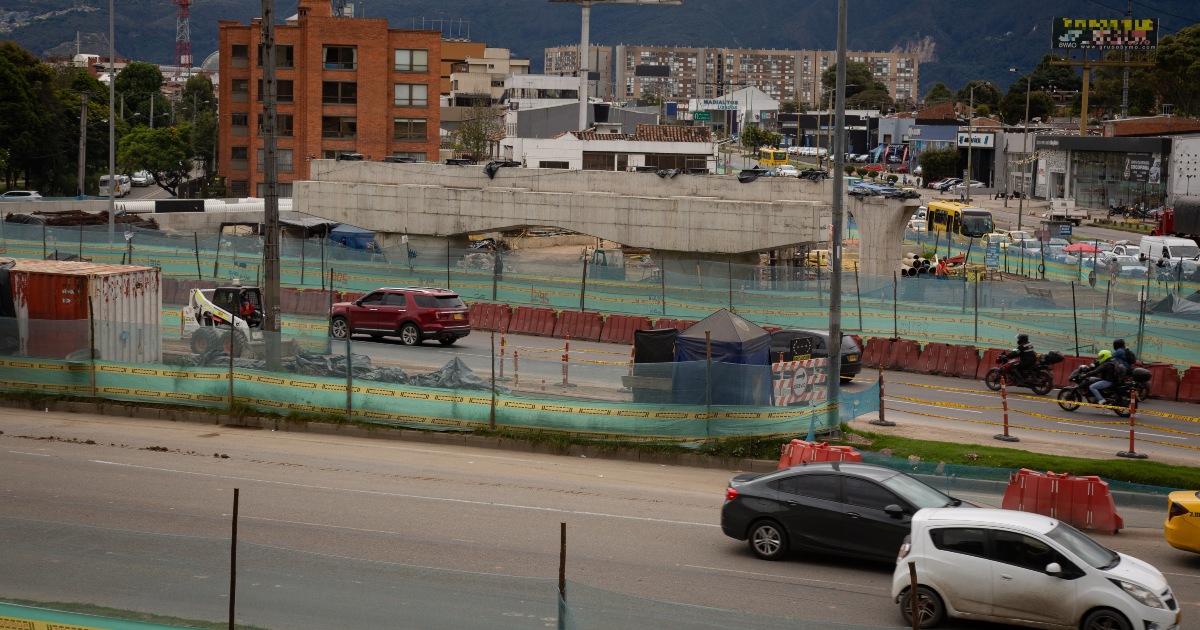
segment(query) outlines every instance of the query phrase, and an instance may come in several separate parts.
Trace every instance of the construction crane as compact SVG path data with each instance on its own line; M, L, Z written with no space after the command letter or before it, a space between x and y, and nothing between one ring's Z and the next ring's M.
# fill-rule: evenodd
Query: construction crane
M190 43L190 8L191 0L174 0L177 7L177 30L176 35L175 62L177 78L181 72L185 77L190 75L192 64L192 57Z

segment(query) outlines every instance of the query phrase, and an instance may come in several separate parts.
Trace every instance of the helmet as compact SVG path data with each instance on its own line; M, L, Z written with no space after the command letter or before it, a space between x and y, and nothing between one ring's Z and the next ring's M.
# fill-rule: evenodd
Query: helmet
M1126 343L1124 339L1118 338L1113 341L1113 349L1122 349L1126 347Z
M1018 344L1024 344L1029 342L1029 336L1023 333L1017 335L1016 340Z
M1102 350L1098 353L1097 360L1098 363L1103 363L1111 359L1113 353L1109 350L1105 349L1106 350Z

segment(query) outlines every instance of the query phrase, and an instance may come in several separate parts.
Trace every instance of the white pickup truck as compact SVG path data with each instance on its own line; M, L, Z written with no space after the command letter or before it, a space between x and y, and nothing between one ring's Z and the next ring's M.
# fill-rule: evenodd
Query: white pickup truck
M1089 214L1087 208L1077 208L1073 199L1052 199L1050 203L1049 211L1043 215L1046 219L1057 221L1070 221L1076 226L1080 226L1083 221L1089 219Z

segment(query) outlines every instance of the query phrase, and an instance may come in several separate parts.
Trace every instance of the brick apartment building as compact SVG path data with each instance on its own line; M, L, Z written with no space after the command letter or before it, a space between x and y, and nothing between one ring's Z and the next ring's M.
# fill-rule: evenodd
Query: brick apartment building
M836 61L836 52L830 51L763 50L620 45L615 47L613 81L615 99L640 98L645 94L663 94L668 101L683 103L691 99L716 98L746 87L755 87L779 102L792 101L816 105L821 96L821 73ZM867 63L875 77L887 85L890 94L896 101L915 101L917 97L918 61L916 54L898 53L849 52L847 60ZM573 71L576 54L567 55L565 51L579 49L565 46L545 49L547 74L552 66L558 71ZM637 66L666 66L670 69L667 77L637 75ZM591 46L593 58L603 59L611 48Z
M299 0L297 15L275 28L279 133L277 164L281 196L291 196L291 182L309 178L309 159L331 159L342 153L358 153L375 160L394 155L438 161L440 141L441 35L439 31L390 29L386 19L333 17L329 0ZM263 111L261 100L261 20L255 18L249 25L227 20L219 20L220 102L218 167L221 175L226 177L230 196L264 196L264 144L260 130Z

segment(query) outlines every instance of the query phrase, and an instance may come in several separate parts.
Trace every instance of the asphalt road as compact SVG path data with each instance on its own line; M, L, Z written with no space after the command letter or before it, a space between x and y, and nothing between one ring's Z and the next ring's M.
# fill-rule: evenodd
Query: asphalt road
M553 579L557 572L559 522L568 523L567 577L572 581L637 597L822 621L897 628L900 618L887 596L891 566L809 556L772 564L753 558L744 544L724 537L717 525L725 484L732 471L413 443L357 436L254 430L222 426L9 409L0 418L0 494L6 519L33 519L162 534L228 538L233 488L240 489L239 539L246 558L238 590L246 621L273 628L331 627L326 612L358 609L358 617L341 617L336 627L374 627L361 598L386 592L386 587L365 579L387 563ZM35 524L16 520L21 526L4 528L6 557L21 559L0 572L0 594L10 597L75 601L220 619L227 604L219 595L228 576L186 566L182 542L165 538L146 558L101 534L63 542L89 561L56 556L56 547ZM1155 525L1161 514L1126 514L1133 526L1118 536L1101 537L1106 544L1149 561L1167 573L1188 618L1200 614L1200 557L1169 549ZM420 605L446 606L451 620L474 614L481 627L545 627L545 603L493 597L482 587L459 585L474 594L467 598L454 589L429 589L422 602L406 602L414 620L427 613ZM139 579L155 588L128 589L125 572L87 586L85 593L55 592L90 575L102 576L107 562L145 570ZM255 566L260 544L320 554L280 561L268 571ZM312 557L330 563L335 579L305 582L322 574ZM595 627L669 627L643 620ZM966 495L969 500L995 505L997 497ZM376 600L373 605L389 611L397 602ZM207 561L219 567L226 557L218 552ZM176 569L169 578L147 567ZM953 628L993 628L982 624L949 625ZM39 566L27 556L39 553L47 560ZM610 608L640 605L629 599Z

